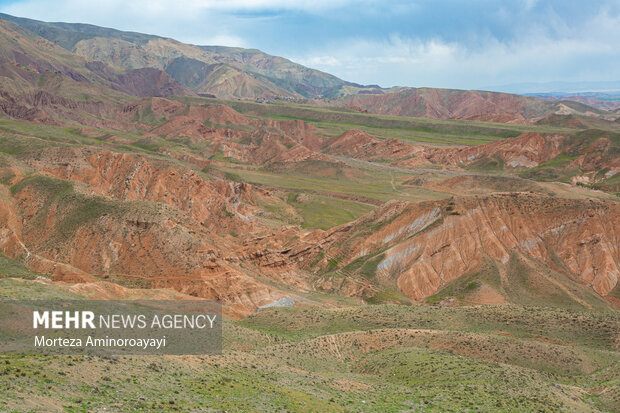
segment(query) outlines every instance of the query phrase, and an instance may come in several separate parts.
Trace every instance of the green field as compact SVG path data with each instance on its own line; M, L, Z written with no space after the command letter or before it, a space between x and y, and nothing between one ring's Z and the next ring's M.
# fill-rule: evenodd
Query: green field
M303 218L302 227L313 229L317 228L325 230L344 223L352 221L374 209L372 205L325 196L319 195L306 195L305 197L293 192L288 196L288 203L298 210L300 214Z
M105 410L118 411L258 411L347 412L360 411L393 412L412 410L445 412L450 411L617 411L620 406L620 355L617 341L620 319L617 313L573 312L550 308L502 307L416 307L397 305L375 305L325 309L277 308L264 311L238 322L226 322L224 328L224 353L218 356L34 356L0 355L0 409L5 411L60 410L81 412ZM3 278L0 282L0 298L78 298L53 286Z
M378 201L384 202L393 199L399 199L413 201L444 198L449 195L423 188L403 185L402 183L409 175L402 173L395 173L385 170L353 170L351 174L342 174L338 176L322 176L312 173L304 173L303 166L289 172L275 172L249 165L239 165L231 163L219 163L213 167L230 174L233 178L249 183L271 187L275 187L297 192L302 191L317 192L321 194L343 194L367 198L372 203Z

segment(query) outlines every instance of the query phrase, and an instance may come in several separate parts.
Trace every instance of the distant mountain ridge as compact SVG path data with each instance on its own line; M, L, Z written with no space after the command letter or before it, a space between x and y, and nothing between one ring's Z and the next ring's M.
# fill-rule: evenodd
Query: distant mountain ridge
M324 94L331 94L343 86L352 84L329 74L302 66L282 57L272 56L257 50L218 46L194 46L158 36L105 28L87 24L67 23L51 23L0 14L0 18L9 21L46 39L69 51L89 60L97 60L120 67L135 69L149 67L163 70L174 79L197 93L213 93L220 97L232 98L289 97L299 98L308 97L320 97Z
M582 103L600 109L613 111L620 108L620 91L610 92L592 92L570 93L557 92L545 93L532 93L526 95L551 101L564 100L569 100Z
M440 119L456 119L510 123L527 123L539 120L554 114L565 116L581 115L594 116L601 116L607 113L587 105L586 102L577 102L569 100L548 101L539 98L505 93L474 90L466 90L431 88L402 88L396 92L348 95L334 99L325 99L318 103L330 106L350 108L355 110L394 116L422 117Z
M509 93L514 93L527 95L530 94L548 94L559 93L565 95L587 93L591 92L598 93L611 93L620 91L620 80L614 81L591 81L573 82L563 81L541 82L535 82L519 83L503 85L485 86L484 89Z

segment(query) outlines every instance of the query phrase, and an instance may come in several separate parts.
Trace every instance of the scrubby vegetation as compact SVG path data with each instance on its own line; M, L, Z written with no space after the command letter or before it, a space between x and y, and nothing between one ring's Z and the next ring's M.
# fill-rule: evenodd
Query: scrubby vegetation
M542 308L508 307L412 307L393 305L375 305L327 310L285 308L264 310L239 322L226 322L224 328L224 353L219 356L116 357L72 356L0 356L0 407L5 410L27 411L53 408L74 411L109 409L143 411L231 410L236 411L361 411L394 412L411 409L426 411L614 411L618 409L619 361L617 335L620 330L620 319L617 314L603 314ZM34 290L17 281L1 280L0 296L29 294ZM36 286L40 298L69 297L54 286Z

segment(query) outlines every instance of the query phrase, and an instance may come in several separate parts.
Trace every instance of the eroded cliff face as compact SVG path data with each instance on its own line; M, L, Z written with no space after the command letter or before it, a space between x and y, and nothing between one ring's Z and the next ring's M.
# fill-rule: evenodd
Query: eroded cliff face
M620 252L618 247L620 238L620 206L614 202L608 202L559 199L522 193L514 194L455 198L449 201L413 203L391 202L352 223L322 233L316 232L305 238L305 245L292 250L289 256L305 264L319 259L326 265L335 258L343 269L358 260L367 258L374 262L374 275L380 279L393 280L400 290L413 300L419 300L435 293L455 279L478 270L485 260L491 259L505 272L512 254L517 254L531 258L545 266L564 273L566 277L577 279L604 297L616 286L620 272Z
M495 157L501 159L506 168L516 168L521 167L532 168L553 158L561 153L565 143L569 137L565 135L542 135L538 133L525 133L516 138L502 140L479 146L471 146L457 149L451 148L431 152L427 157L432 163L459 166L465 166L473 163L483 158L490 158Z
M249 184L220 180L205 180L193 170L169 162L141 156L90 149L58 148L51 148L29 156L25 161L36 170L42 171L59 178L81 182L88 185L85 190L101 195L129 201L148 201L161 203L175 207L187 213L206 229L212 230L217 227L222 233L236 229L250 230L255 229L252 218L256 210L254 206L257 197L269 197L264 191L257 191Z
M620 208L616 202L568 200L522 193L454 198L450 200L415 203L391 201L355 221L329 230L303 234L294 226L269 231L251 218L258 198L271 196L246 184L204 180L192 170L147 157L91 149L55 148L22 159L32 170L25 172L14 166L6 166L11 172L11 191L3 185L0 201L0 247L3 254L23 260L30 268L65 282L91 283L105 279L155 288L169 288L192 296L222 300L236 316L247 315L260 306L286 294L259 279L265 277L299 291L328 290L351 296L372 296L374 285L351 274L338 284L321 277L317 270L335 264L341 268L354 268L355 262L363 261L366 274L392 284L414 301L433 295L458 278L477 272L489 260L495 263L502 277L510 284L511 258L518 255L558 272L605 298L617 286L619 273ZM504 296L486 285L476 293L486 296L480 303L506 303ZM226 230L239 231L241 235L225 236Z
M120 202L68 192L67 196L49 195L34 182L26 184L15 193L13 205L2 205L9 232L4 235L3 251L11 256L21 258L36 271L53 275L55 280L73 282L89 282L98 279L112 277L115 281L133 283L150 288L167 287L189 295L210 299L220 299L240 314L254 311L259 305L281 296L277 290L253 279L231 262L225 243L220 239L214 240L211 234L197 225L196 221L174 208L146 202ZM18 216L14 215L15 208L21 212Z
M253 216L256 199L271 197L266 191L256 191L249 184L205 180L192 170L152 158L90 149L54 148L43 152L31 153L23 162L31 168L26 172L10 166L12 190L2 184L0 196L0 249L5 255L22 260L27 266L58 281L88 283L106 280L149 288L171 288L182 293L202 298L223 300L229 314L236 316L248 315L261 305L282 297L284 293L256 277L269 278L269 274L250 269L253 261L239 256L236 251L241 240L265 229ZM293 285L299 290L309 289L302 275L289 279L277 274L273 277L280 283Z
M328 141L325 149L326 153L349 156L355 158L371 161L400 161L413 158L417 155L424 154L426 148L420 145L414 145L408 144L393 138L381 140L359 130L350 130Z

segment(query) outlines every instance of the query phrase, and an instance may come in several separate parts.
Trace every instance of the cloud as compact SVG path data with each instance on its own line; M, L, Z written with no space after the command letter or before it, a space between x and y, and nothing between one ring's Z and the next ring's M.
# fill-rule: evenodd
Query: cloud
M205 12L238 12L243 11L286 10L312 12L321 12L353 5L362 6L366 3L371 4L372 0L247 0L195 0L180 2L176 0L109 0L92 3L79 0L59 0L52 2L45 0L26 0L22 1L15 1L4 7L5 12L18 14L25 13L36 18L48 20L51 18L62 19L66 16L79 16L90 19L95 18L101 13L105 15L113 11L120 15L127 14L150 16L164 15L171 16L189 16ZM93 13L94 9L98 13Z
M378 83L384 86L402 85L459 88L479 88L502 84L526 81L532 82L602 80L620 80L620 51L616 43L620 36L620 17L603 11L577 29L565 29L561 36L538 27L531 27L511 40L502 40L490 35L482 35L473 42L446 41L439 37L428 39L401 36L395 33L383 40L360 38L340 39L337 44L333 43L315 53L301 54L293 57L301 63L361 83Z

